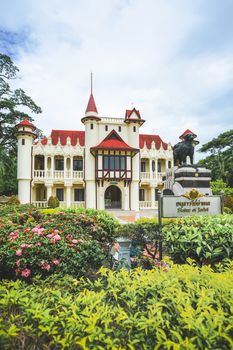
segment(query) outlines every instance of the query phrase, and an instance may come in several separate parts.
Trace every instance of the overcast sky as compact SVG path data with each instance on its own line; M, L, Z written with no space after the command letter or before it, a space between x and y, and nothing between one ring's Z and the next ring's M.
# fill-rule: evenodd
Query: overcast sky
M233 0L65 0L1 0L0 25L0 51L12 56L20 71L20 79L17 84L26 91L43 110L43 114L34 117L36 125L48 135L52 129L71 129L84 130L80 120L84 115L90 92L90 72L93 71L95 101L100 115L106 117L124 117L125 110L133 106L139 110L146 121L140 132L159 134L165 142L176 143L180 134L188 128L195 132L202 144L233 127Z

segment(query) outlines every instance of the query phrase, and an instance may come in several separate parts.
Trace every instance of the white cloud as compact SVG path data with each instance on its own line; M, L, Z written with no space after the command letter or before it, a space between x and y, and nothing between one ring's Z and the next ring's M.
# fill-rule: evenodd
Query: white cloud
M0 21L6 29L16 31L26 26L30 29L30 38L36 45L30 54L21 49L17 63L22 74L18 85L25 89L43 109L43 115L36 117L36 124L48 134L52 128L71 129L79 129L83 128L80 122L87 104L90 88L90 71L94 71L94 94L99 112L105 116L123 116L125 109L130 107L132 102L139 109L146 120L143 132L157 132L166 141L176 142L179 135L188 127L198 134L201 141L205 142L225 130L225 124L220 121L212 122L214 113L211 107L211 101L220 96L231 88L233 76L233 53L228 50L220 52L201 52L191 57L185 50L186 44L191 36L195 35L195 31L205 22L206 18L200 7L201 1L189 1L175 0L166 2L161 0L142 0L128 1L118 0L58 1L54 0L44 1L15 0L5 4L4 15L0 15Z

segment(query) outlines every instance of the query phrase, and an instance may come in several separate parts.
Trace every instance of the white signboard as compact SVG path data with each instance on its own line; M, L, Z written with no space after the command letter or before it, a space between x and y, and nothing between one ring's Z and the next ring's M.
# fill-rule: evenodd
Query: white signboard
M182 196L162 196L162 217L168 218L188 216L197 215L214 215L221 214L222 210L221 201L221 196L204 196L200 198L194 199L194 200L186 198Z

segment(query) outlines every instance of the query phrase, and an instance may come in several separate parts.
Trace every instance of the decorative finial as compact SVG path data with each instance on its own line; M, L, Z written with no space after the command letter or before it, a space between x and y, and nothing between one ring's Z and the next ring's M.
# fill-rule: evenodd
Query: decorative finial
M91 71L91 93L92 95L93 87L93 73Z

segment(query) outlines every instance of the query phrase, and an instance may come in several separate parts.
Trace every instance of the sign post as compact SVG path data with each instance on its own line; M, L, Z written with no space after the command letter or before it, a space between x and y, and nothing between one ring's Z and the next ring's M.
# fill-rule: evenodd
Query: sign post
M163 183L159 183L157 186L158 190L158 217L159 235L159 260L162 260L162 200L161 195L164 184Z

